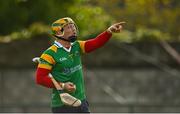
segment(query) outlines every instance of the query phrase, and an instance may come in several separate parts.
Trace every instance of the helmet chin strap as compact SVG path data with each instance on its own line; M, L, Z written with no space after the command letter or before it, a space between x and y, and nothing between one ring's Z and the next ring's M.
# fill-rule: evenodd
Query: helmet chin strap
M76 41L77 37L78 36L71 36L67 39L64 38L59 36L54 35L55 37L61 40L69 42L73 42Z

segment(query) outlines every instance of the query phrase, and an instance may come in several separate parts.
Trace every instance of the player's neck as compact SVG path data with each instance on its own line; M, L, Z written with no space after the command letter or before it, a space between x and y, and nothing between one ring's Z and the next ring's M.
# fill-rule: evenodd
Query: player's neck
M68 49L71 47L71 42L69 42L61 40L57 40L57 42L58 42L64 47Z

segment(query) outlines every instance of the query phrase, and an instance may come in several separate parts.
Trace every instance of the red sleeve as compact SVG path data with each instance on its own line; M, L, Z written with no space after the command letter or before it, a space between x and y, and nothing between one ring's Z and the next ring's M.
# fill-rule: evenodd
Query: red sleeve
M96 38L92 39L86 41L84 45L85 52L89 53L90 52L94 51L96 49L101 47L102 46L111 38L112 34L107 32L108 31L104 31L104 32L97 36Z
M42 68L37 68L36 75L36 83L43 86L50 88L55 88L53 83L48 75L50 72L50 70Z

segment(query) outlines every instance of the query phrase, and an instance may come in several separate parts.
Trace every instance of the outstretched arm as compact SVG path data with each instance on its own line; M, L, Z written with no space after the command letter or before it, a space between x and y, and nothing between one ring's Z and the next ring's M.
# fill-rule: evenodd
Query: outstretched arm
M84 47L84 51L87 53L91 52L97 49L98 48L102 47L111 37L112 35L112 33L117 33L121 32L122 28L122 24L126 23L125 22L122 22L114 24L111 26L105 31L96 37L96 38L85 41Z
M99 35L95 38L85 41L84 48L85 52L88 53L93 51L96 50L96 49L101 47L111 38L112 34L107 32L108 31L105 31Z

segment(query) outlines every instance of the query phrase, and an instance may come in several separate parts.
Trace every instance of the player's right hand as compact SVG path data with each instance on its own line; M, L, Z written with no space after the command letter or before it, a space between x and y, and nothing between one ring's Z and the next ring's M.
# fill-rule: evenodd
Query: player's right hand
M108 33L120 33L123 27L123 24L127 23L125 22L118 22L120 23L116 23L110 26L107 30Z
M63 89L68 92L71 93L75 92L76 88L76 86L71 82L67 82L63 84L65 85L64 86Z

